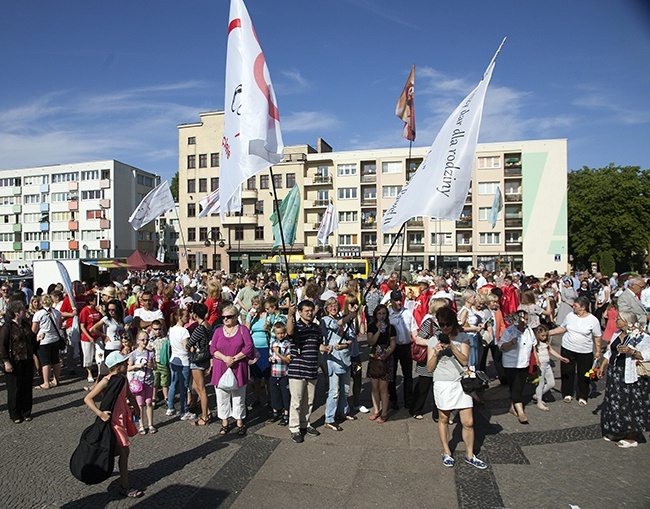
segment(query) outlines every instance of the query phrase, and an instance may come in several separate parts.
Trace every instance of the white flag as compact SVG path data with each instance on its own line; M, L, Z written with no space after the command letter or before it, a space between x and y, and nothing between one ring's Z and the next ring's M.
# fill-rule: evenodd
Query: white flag
M327 238L334 230L338 228L338 220L333 204L330 203L327 208L324 214L318 231L317 238L323 245L327 245Z
M402 190L383 217L382 231L386 232L414 217L423 216L440 219L459 219L468 193L470 184L485 95L489 84L497 57L505 41L505 37L477 87L465 98L446 121L434 141L430 151L412 178Z
M56 264L60 275L62 284L70 302L71 306L75 306L75 297L73 291L72 282L68 271L64 264L57 260L56 259ZM79 328L79 323L78 316L74 314L73 318L72 327L74 333L78 334Z
M280 128L279 114L268 68L256 34L243 0L231 0L226 65L224 132L222 140L220 178L221 212L222 217L233 209L230 199L243 182L256 173L282 161L284 149Z
M208 215L208 214L215 215L219 214L221 208L219 188L198 202L201 207L201 211L198 216L198 218L202 218ZM231 210L241 210L241 188L240 186L230 200L228 209Z
M147 224L162 214L175 208L174 198L172 196L168 182L164 181L148 193L129 218L129 222L134 230L138 230L143 226Z
M503 209L503 201L501 192L499 187L497 184L493 202L492 207L490 212L490 216L489 221L493 229L495 228L498 217L499 212Z

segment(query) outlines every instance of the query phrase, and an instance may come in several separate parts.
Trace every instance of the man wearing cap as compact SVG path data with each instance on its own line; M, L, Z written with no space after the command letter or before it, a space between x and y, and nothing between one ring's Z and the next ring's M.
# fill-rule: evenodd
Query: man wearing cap
M403 380L402 386L404 395L404 406L409 409L412 397L412 376L413 362L411 356L411 345L412 337L416 337L418 330L417 325L410 310L403 306L403 301L402 292L398 290L393 290L390 294L389 319L390 323L394 326L397 332L396 346L392 356L394 367L393 373L395 374L389 384L389 391L391 407L396 410L398 409L398 397L396 387L396 378L398 363L401 365Z

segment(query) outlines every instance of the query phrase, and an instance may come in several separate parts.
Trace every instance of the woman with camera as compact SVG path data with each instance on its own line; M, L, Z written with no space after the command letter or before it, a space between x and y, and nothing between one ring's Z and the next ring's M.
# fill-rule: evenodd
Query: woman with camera
M428 358L427 365L428 371L433 373L434 391L435 404L439 411L438 430L443 449L443 466L448 467L453 467L455 463L449 444L450 438L449 427L450 415L453 410L459 410L462 427L462 435L466 448L465 462L479 469L484 469L488 466L474 455L473 404L472 397L464 392L461 383L464 370L468 363L470 350L469 337L460 330L457 317L450 307L442 307L436 313L436 319L442 333L430 339L428 345Z

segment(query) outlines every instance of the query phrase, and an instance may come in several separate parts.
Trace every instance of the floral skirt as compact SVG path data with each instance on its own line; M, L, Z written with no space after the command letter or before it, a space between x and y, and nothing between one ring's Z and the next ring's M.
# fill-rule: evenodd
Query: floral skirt
M644 433L648 424L648 386L647 381L640 378L637 382L629 384L625 383L624 378L625 368L609 365L607 369L606 389L601 414L601 428L603 436L607 434L613 434L618 435L630 433Z

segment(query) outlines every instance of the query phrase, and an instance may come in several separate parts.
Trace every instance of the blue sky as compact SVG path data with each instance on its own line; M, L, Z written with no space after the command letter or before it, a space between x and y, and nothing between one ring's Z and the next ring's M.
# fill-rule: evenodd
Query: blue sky
M285 145L315 142L321 136L337 150L402 147L409 143L400 137L402 124L393 112L412 63L416 65L416 146L430 146L442 123L464 96L475 87L503 37L508 37L495 69L487 96L479 142L550 138L568 138L568 168L599 167L612 163L650 168L650 9L646 0L550 0L533 2L469 0L458 2L423 0L247 0L246 4L265 52L278 102ZM222 109L229 0L141 1L34 0L4 3L0 20L0 169L107 159L116 159L170 179L178 168L177 124L199 121L199 112Z

